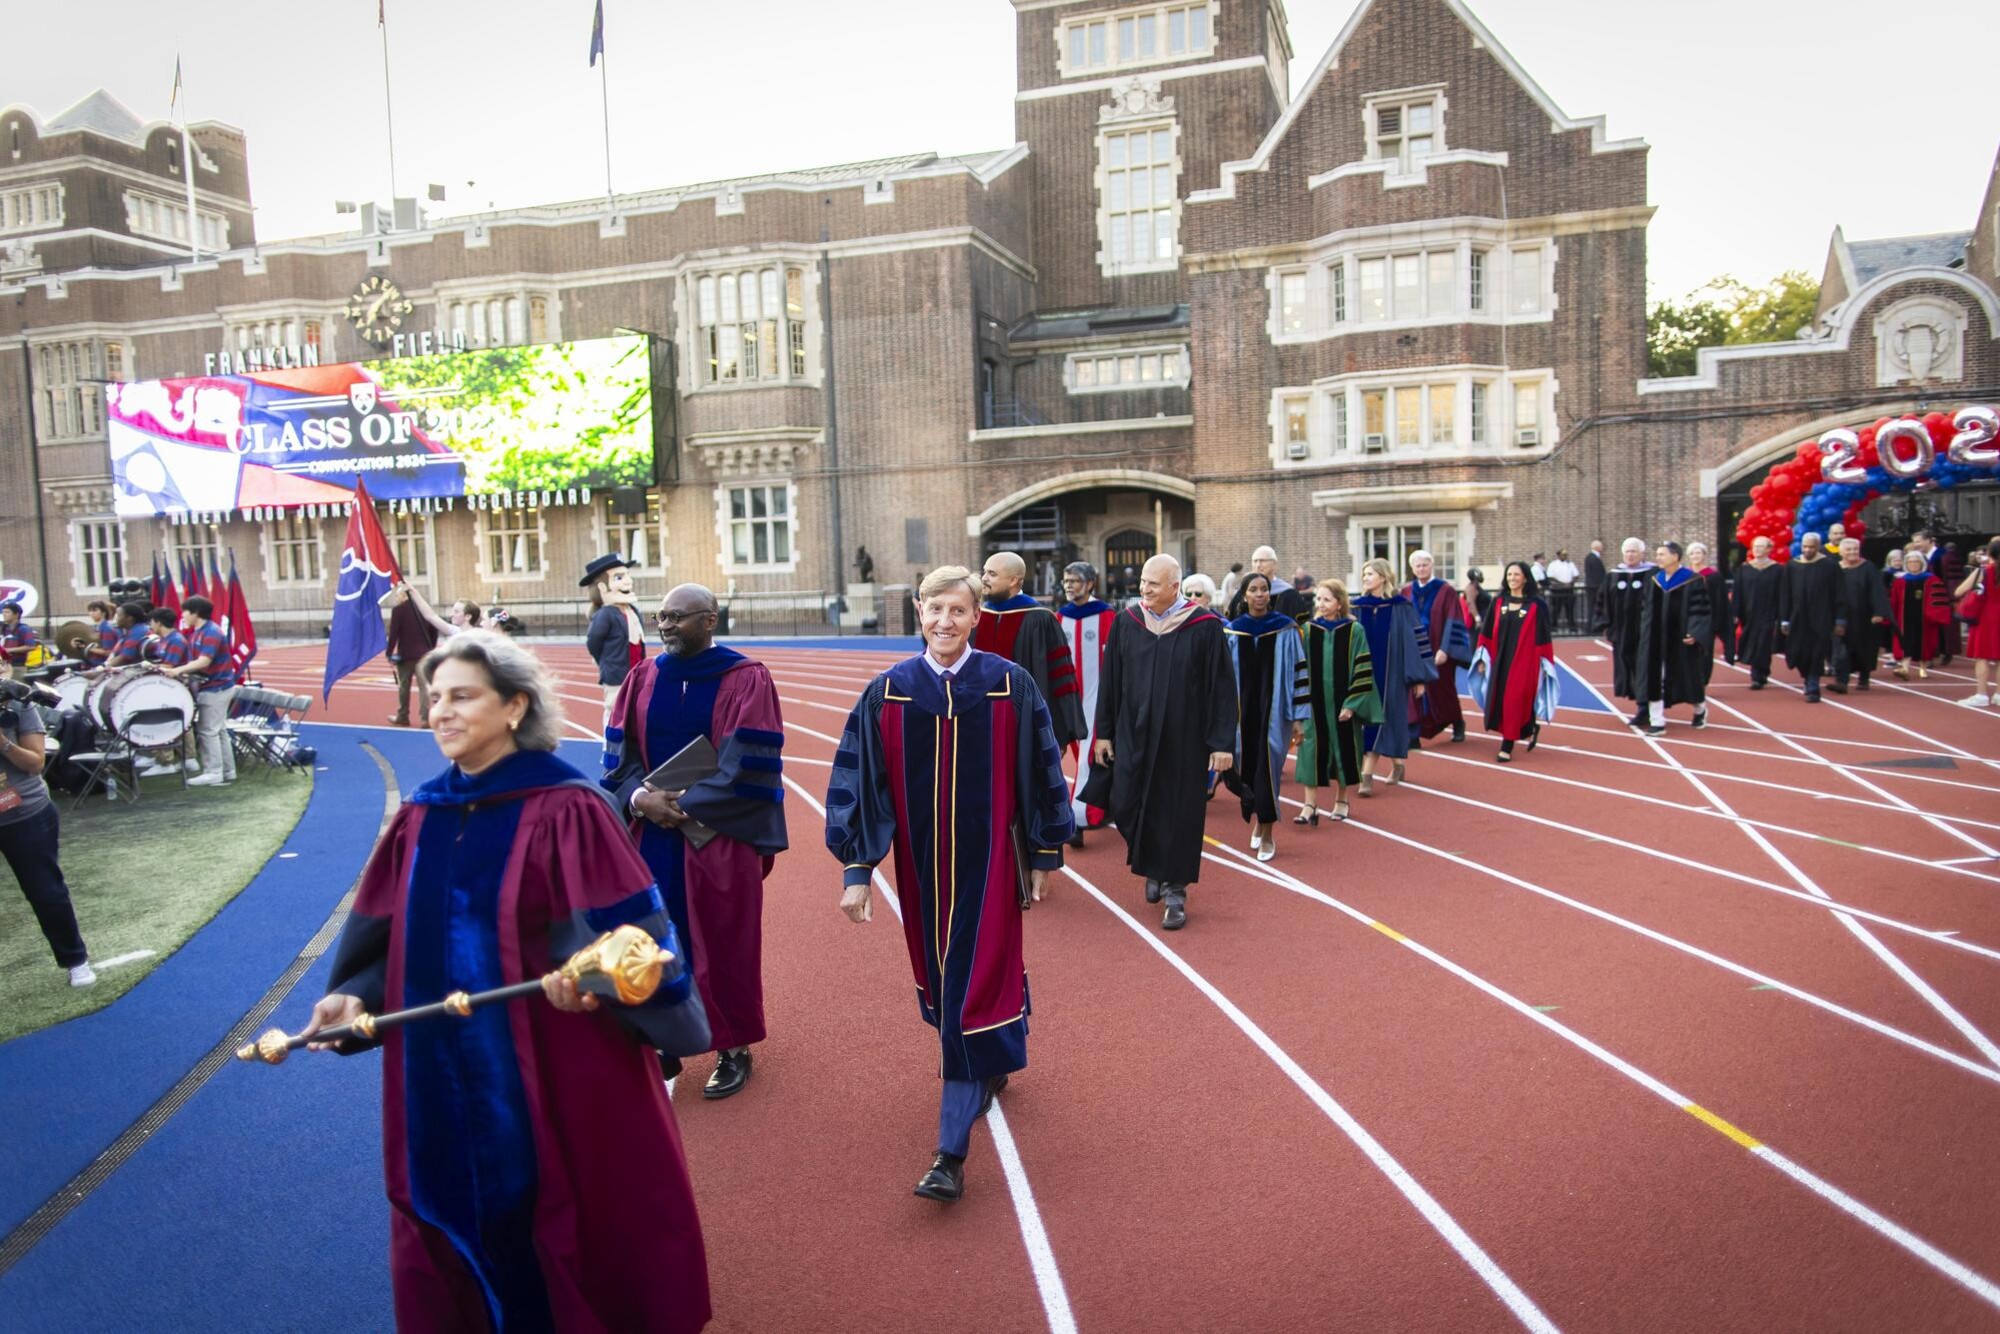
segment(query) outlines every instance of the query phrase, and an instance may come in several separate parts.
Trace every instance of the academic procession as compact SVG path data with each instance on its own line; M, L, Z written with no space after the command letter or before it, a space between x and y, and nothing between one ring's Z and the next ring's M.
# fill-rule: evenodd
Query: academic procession
M451 11L523 49L476 76L519 88L515 178L480 185L448 91L476 77L424 34L437 15L379 0L372 17L273 18L243 51L323 50L383 103L352 109L365 192L287 238L287 174L248 146L287 129L214 47L177 50L149 121L103 88L53 113L0 104L0 620L0 988L0 1329L535 1331L1994 1330L2000 1311L2000 993L2000 157L1966 230L1851 241L1832 218L1823 278L1780 337L1713 328L1664 366L1648 292L1649 144L1564 110L1465 0L1346 0L1330 19L1269 0L1009 0L1012 135L989 152L923 152L669 186L643 126L687 124L687 89L734 65L690 24L761 48L782 80L797 15L660 14L616 0ZM1667 17L1570 16L1643 71ZM56 19L42 57L74 83L86 34ZM168 49L180 40L139 10L92 20ZM820 7L901 40L901 10ZM553 164L538 135L578 119L590 122Z

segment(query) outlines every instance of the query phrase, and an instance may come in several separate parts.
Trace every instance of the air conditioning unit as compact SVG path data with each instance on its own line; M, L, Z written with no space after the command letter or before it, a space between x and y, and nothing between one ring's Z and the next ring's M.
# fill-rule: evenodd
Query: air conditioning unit
M1533 447L1538 445L1540 441L1540 434L1538 428L1521 428L1516 431L1516 442L1519 447Z
M1387 439L1385 434L1379 433L1364 434L1363 441L1364 452L1371 453L1385 452L1387 448Z
M1400 134L1402 126L1402 107L1381 107L1376 111L1378 135L1386 137Z
M1290 441L1287 446L1287 456L1294 460L1302 460L1308 457L1309 447L1306 441Z

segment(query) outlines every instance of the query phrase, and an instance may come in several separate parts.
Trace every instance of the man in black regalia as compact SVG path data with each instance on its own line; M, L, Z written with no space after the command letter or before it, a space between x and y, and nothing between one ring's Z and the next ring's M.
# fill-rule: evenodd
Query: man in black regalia
M1734 582L1734 611L1740 631L1737 655L1750 671L1750 690L1765 689L1777 638L1780 592L1783 568L1771 559L1772 539L1760 535L1753 540L1750 559L1737 569Z
M1889 602L1881 569L1862 557L1858 539L1843 539L1840 550L1840 601L1836 621L1831 691L1846 695L1850 674L1858 678L1858 689L1869 691L1870 679L1889 634Z
M1050 710L1058 746L1066 749L1082 740L1088 731L1082 713L1080 687L1067 638L1055 613L1022 591L1028 567L1022 557L1012 552L996 552L986 561L980 577L984 594L972 640L972 647L1014 662L1029 672Z
M1840 577L1836 563L1824 556L1819 534L1806 533L1801 540L1801 554L1782 568L1779 605L1780 630L1785 636L1785 654L1788 665L1802 674L1805 700L1819 703L1821 682L1832 651L1840 594Z
M1733 666L1737 660L1736 625L1729 576L1710 562L1709 548L1704 543L1694 542L1687 547L1687 563L1706 584L1710 607L1710 641L1703 646L1703 679L1705 685L1712 678L1715 649L1719 647L1726 663Z
M1602 635L1608 624L1605 602L1606 588L1609 576L1603 554L1602 540L1592 540L1584 565L1585 614L1589 632Z
M1237 694L1221 618L1181 595L1181 569L1174 557L1159 554L1146 563L1139 582L1141 606L1120 612L1109 630L1098 694L1093 761L1112 766L1107 813L1128 844L1128 866L1145 880L1147 902L1165 902L1162 929L1175 930L1186 924L1186 890L1199 876L1208 773L1232 768L1237 722Z
M1665 708L1684 703L1694 705L1692 726L1698 730L1706 726L1705 689L1712 657L1712 616L1706 580L1682 563L1682 549L1679 543L1667 540L1656 549L1657 566L1651 579L1653 650L1653 677L1649 680L1647 734L1658 735L1665 733Z
M1629 724L1642 729L1649 724L1649 687L1658 672L1652 653L1655 645L1653 579L1657 567L1645 559L1645 542L1634 536L1621 544L1622 563L1610 574L1605 593L1605 610L1613 661L1615 695L1633 700L1636 707Z

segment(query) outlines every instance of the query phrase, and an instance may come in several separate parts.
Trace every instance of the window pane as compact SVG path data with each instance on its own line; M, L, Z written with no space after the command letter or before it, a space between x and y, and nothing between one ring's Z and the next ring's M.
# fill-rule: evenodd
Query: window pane
M790 533L789 524L781 524L773 527L772 533L773 561L781 563L789 561L790 557L789 543Z
M1133 214L1130 219L1130 254L1134 260L1143 260L1151 256L1151 242L1150 213Z
M1537 248L1516 250L1512 252L1510 285L1512 310L1516 313L1534 313L1541 309L1542 291L1541 251Z
M1155 257L1164 260L1173 258L1173 226L1171 210L1158 210L1154 216L1154 234L1156 249Z
M1305 399L1289 400L1286 406L1286 438L1288 442L1305 442L1308 438L1308 404Z
M1172 203L1174 196L1171 165L1156 165L1153 170L1153 187L1152 196L1155 203L1160 204Z
M802 378L806 373L805 324L801 321L791 321L790 326L791 362L791 375L795 378Z
M769 543L769 528L767 524L758 523L751 525L753 545L753 561L761 565L770 561Z
M786 516L788 512L788 491L782 487L770 489L771 505L771 511L773 515L781 518Z
M698 323L705 325L714 323L717 317L715 293L715 280L711 277L701 277L697 284L698 302Z
M1393 313L1396 319L1409 319L1422 314L1420 257L1415 255L1395 256L1393 261L1394 287Z
M1106 211L1113 214L1121 214L1128 209L1128 183L1131 173L1124 171L1112 171L1107 173L1106 182Z
M1139 378L1142 383L1156 381L1159 377L1159 368L1160 358L1156 355L1147 355L1139 358Z
M1348 425L1347 398L1344 390L1336 390L1330 399L1332 423L1331 436L1334 448L1340 450L1348 447Z
M1363 429L1365 434L1379 436L1385 434L1385 390L1370 390L1363 393L1362 398L1364 413Z
M1409 160L1413 162L1430 155L1433 150L1432 146L1433 142L1430 136L1416 136L1407 140Z
M1096 361L1084 359L1076 362L1076 373L1075 382L1078 387L1094 387L1096 383Z
M1469 438L1472 443L1483 443L1485 439L1485 429L1487 394L1487 385L1475 382L1470 387L1469 424Z
M1485 282L1486 252L1476 250L1469 253L1468 285L1469 289L1469 308L1474 311L1481 311L1486 307L1484 294Z
M1408 131L1412 133L1429 133L1434 127L1434 109L1431 104L1425 103L1411 106L1406 109Z
M1299 274L1288 274L1281 277L1281 331L1287 333L1301 332L1304 327L1304 309L1306 297L1305 275Z
M735 323L738 318L738 287L733 277L725 276L719 282L719 320L724 323Z
M779 271L775 268L763 270L761 277L762 288L760 314L767 319L776 317L779 312L779 290L780 280Z
M1153 162L1161 164L1170 164L1172 155L1172 132L1166 129L1157 129L1151 133L1151 158Z
M787 313L793 317L803 316L803 274L801 269L791 268L786 271L786 301Z
M1538 385L1532 382L1515 384L1515 420L1517 429L1532 429L1539 425L1539 398Z
M731 519L740 520L745 518L747 514L747 500L745 488L734 488L730 490Z
M1186 50L1187 26L1187 16L1183 10L1174 10L1168 14L1168 54L1183 54Z
M1128 144L1128 135L1111 135L1106 138L1106 167L1116 169L1126 166L1126 152Z
M1358 261L1359 317L1363 320L1380 320L1386 318L1387 311L1386 276L1386 261L1378 258Z
M724 324L717 329L719 378L724 381L734 381L738 374L740 334L739 328L733 324Z
M1155 15L1143 15L1138 18L1138 55L1143 58L1150 58L1156 54L1156 27L1157 21Z
M1125 216L1116 213L1108 221L1109 260L1113 263L1122 263L1128 259L1127 244L1128 234Z
M749 525L745 523L732 524L732 544L733 560L739 564L748 564L751 558L750 551Z
M1134 58L1136 51L1136 23L1134 19L1128 18L1118 21L1118 52L1120 61L1128 61Z
M1432 444L1445 444L1454 441L1455 385L1437 385L1430 388L1430 406L1429 439Z
M761 324L760 338L761 376L766 379L777 379L780 373L780 346L778 333L779 325L775 319L767 319Z
M1129 384L1137 384L1138 378L1137 357L1125 357L1120 360L1120 377L1122 382Z
M746 320L755 319L759 312L759 299L757 278L755 272L746 272L738 276L741 308L741 318Z
M1195 8L1189 11L1189 50L1194 53L1204 53L1208 46L1208 12L1205 6Z
M768 493L764 487L749 488L750 514L753 519L761 519L767 517Z
M1430 252L1427 258L1428 280L1428 314L1435 316L1451 314L1455 307L1455 251Z
M1400 445L1416 445L1420 440L1421 392L1418 388L1397 388L1395 395L1396 425L1395 429L1396 443Z
M1094 23L1089 26L1089 65L1100 66L1106 63L1107 58L1106 33L1106 25L1102 23Z
M1079 26L1070 29L1069 36L1068 69L1073 70L1083 68L1086 60L1086 36L1083 28Z

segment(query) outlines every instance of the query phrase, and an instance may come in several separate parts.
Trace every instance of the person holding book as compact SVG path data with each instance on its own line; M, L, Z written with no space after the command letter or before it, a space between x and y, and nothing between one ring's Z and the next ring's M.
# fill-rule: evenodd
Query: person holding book
M605 733L605 776L601 781L628 813L640 853L654 873L706 1007L717 1063L702 1096L719 1100L741 1091L751 1074L751 1046L766 1036L761 977L762 886L777 854L788 848L782 778L783 718L774 684L765 666L713 641L720 609L712 591L691 582L668 591L655 618L666 651L632 669L612 703ZM678 1072L678 1061L662 1057L669 1074Z

